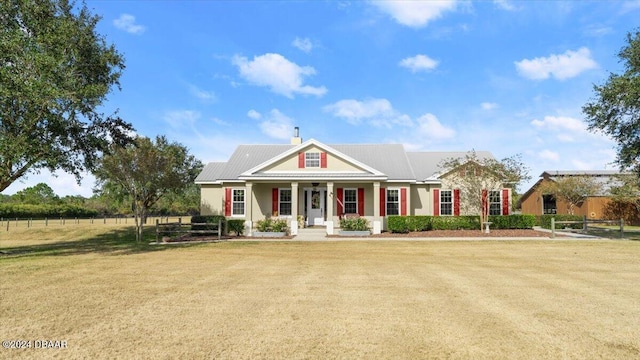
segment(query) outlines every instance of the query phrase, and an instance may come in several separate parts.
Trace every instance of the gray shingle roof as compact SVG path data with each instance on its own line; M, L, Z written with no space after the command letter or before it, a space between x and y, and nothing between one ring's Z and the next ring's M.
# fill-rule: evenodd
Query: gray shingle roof
M385 174L388 180L422 181L435 175L441 170L439 166L442 161L447 159L464 157L468 152L406 152L403 145L399 144L335 144L327 146L357 161ZM200 174L196 179L196 182L205 182L237 180L241 174L290 150L299 145L279 145L239 145L226 163L208 163ZM304 177L304 174L260 174L261 177L290 177L297 176ZM479 158L494 158L489 152L481 151L476 153ZM348 174L344 173L340 176L354 176L363 177L363 174ZM331 177L331 175L322 175L319 177Z
M387 175L389 180L414 180L415 176L412 168L406 155L403 145L399 144L337 144L329 146L358 161L367 165Z

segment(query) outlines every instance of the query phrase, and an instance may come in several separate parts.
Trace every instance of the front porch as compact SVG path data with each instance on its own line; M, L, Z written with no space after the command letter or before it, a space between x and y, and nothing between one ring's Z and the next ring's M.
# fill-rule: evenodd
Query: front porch
M246 182L244 185L246 197L244 203L246 207L244 212L246 233L251 235L255 230L257 222L269 217L286 220L292 235L297 235L300 230L308 228L321 228L327 236L336 234L340 225L340 219L346 214L356 214L367 219L372 233L377 234L382 232L384 225L384 215L385 194L380 182L372 182L367 184L350 182L335 182L331 181L305 182L294 181L286 183Z

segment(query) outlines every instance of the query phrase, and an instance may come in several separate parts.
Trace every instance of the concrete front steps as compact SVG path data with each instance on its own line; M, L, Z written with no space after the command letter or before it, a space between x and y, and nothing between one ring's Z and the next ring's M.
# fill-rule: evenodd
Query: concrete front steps
M305 228L298 229L298 234L294 238L294 240L306 240L311 241L326 240L326 227L309 227Z

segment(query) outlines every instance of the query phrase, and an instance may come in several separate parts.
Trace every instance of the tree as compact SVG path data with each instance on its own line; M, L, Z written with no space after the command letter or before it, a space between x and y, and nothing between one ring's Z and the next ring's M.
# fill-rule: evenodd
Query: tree
M522 162L519 154L499 161L491 157L480 157L473 149L463 157L446 159L440 164L440 168L447 169L447 173L458 176L451 176L451 185L460 190L461 212L467 214L479 214L481 224L487 222L489 214L489 196L492 191L499 191L506 186L515 191L521 182L529 180L528 169Z
M566 204L568 213L573 216L575 207L581 205L588 197L597 195L602 192L602 184L598 182L591 176L578 175L576 176L564 176L539 184L539 190L544 194L549 194L554 195L557 200L563 200Z
M59 203L60 199L55 193L53 189L44 183L40 183L32 187L29 187L17 192L16 194L12 196L18 202L28 204L48 204Z
M631 174L619 174L610 180L609 184L609 192L611 196L611 200L605 208L605 217L611 219L617 219L624 218L625 222L632 224L637 224L640 220L640 178Z
M113 192L118 192L124 196L130 196L136 224L136 240L141 242L143 228L149 208L165 195L182 191L191 185L202 168L202 163L189 154L185 147L177 143L171 143L163 136L158 136L154 141L145 137L140 137L136 139L135 143L122 148L114 148L111 154L105 155L94 173L99 185Z
M31 172L48 169L52 172L58 169L74 174L79 182L83 171L93 168L103 152L107 151L111 143L123 145L131 141L132 126L116 116L105 116L98 111L113 87L119 87L119 79L124 66L123 57L94 30L100 18L92 15L84 4L77 14L73 13L74 3L67 0L3 0L0 5L0 191L4 190L15 181Z
M627 45L622 48L618 54L619 59L624 65L624 72L620 74L610 73L608 80L602 86L594 85L594 90L597 97L586 104L583 109L590 131L600 131L612 137L617 143L617 162L624 169L632 169L640 178L640 30L636 30L635 33L627 33Z

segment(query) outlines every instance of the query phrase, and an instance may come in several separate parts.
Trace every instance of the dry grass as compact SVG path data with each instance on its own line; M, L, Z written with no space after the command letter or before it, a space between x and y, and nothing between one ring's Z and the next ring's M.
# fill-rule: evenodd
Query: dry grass
M304 242L232 242L185 246L130 246L114 240L95 251L84 251L100 241L88 239L79 241L75 252L70 241L61 251L46 243L41 250L5 245L14 255L0 257L0 299L0 339L67 340L68 349L0 349L0 358L346 358L640 358L640 301L640 242L630 241L411 241Z

